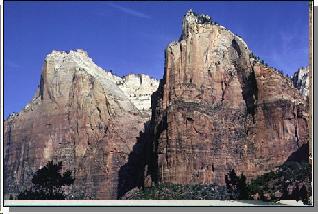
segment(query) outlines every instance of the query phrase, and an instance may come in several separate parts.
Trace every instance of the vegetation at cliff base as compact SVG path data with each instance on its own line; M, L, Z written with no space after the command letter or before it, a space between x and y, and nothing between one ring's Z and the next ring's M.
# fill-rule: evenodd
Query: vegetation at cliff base
M303 162L299 162L291 161L286 163L279 167L274 171L269 172L252 180L248 186L248 192L252 198L267 201L290 200L301 200L305 204L311 204L309 199L312 194L312 189L311 185L312 179L312 167L309 163Z
M225 177L226 186L220 186L212 184L198 184L186 185L166 183L157 184L152 187L141 189L135 188L124 195L121 199L132 200L258 200L275 202L281 200L300 200L305 204L311 204L309 198L311 195L311 165L304 162L287 162L275 170L264 174L249 182L246 181L246 177L241 173L239 177L234 170L230 170Z
M225 177L226 188L230 194L230 199L248 200L249 198L249 194L246 182L246 178L243 174L242 172L240 176L237 176L234 169L232 169Z
M32 179L32 187L20 193L17 197L18 200L65 200L66 196L62 188L64 186L69 186L74 183L74 179L71 174L71 171L66 171L62 174L61 172L62 168L62 162L59 162L55 165L52 160L43 167L38 170L34 175Z
M200 184L186 185L175 184L167 183L162 183L151 187L140 190L136 188L129 192L123 197L120 199L131 200L223 200L230 199L230 194L227 192L226 187L219 186L211 184L207 185Z

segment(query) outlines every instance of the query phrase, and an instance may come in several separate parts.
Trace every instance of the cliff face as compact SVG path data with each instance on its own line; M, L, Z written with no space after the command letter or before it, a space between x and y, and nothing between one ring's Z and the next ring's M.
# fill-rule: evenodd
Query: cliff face
M256 60L242 39L223 27L213 22L210 17L203 15L197 15L190 11L184 16L182 34L180 41L171 43L165 51L165 73L158 90L152 97L152 125L154 136L152 168L152 178L161 182L167 182L183 184L196 183L211 183L224 184L224 176L231 169L244 173L249 179L270 170L286 161L290 155L308 141L308 108L304 100L290 80L274 70L265 66Z
M75 183L72 188L68 190L71 198L86 199L116 199L118 190L119 170L126 162L148 118L138 108L135 101L130 99L130 92L128 88L117 86L121 83L127 83L126 78L117 77L95 65L85 52L81 50L67 52L54 51L48 55L45 61L38 91L31 102L20 113L11 115L4 123L4 156L5 162L4 166L5 180L4 187L6 199L10 194L14 195L20 192L30 185L31 179L34 172L51 160L62 161L65 169L72 171L75 179ZM145 80L142 85L138 83L144 94L151 94L156 88L155 84L150 88Z

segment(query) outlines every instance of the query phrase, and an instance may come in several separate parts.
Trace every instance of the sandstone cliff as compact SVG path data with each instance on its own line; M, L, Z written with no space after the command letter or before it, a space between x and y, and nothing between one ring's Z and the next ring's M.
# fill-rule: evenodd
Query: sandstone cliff
M167 182L183 184L196 183L211 183L224 184L225 174L231 169L242 172L250 179L272 169L287 160L292 153L308 143L308 106L289 78L285 77L274 69L268 67L259 62L242 39L225 28L213 22L209 16L196 14L190 11L184 17L182 27L182 34L180 40L169 44L165 52L165 68L164 77L159 86L158 91L152 96L152 119L151 123L154 140L152 151L154 155L149 162L151 178L158 182Z
M66 52L54 51L46 57L38 90L33 99L21 112L11 115L4 123L4 157L5 161L4 168L5 178L4 189L6 198L22 191L30 184L33 173L50 160L62 161L65 168L72 171L75 181L73 188L68 190L71 198L86 199L113 199L117 197L119 177L118 173L120 169L126 162L149 116L149 109L141 109L141 105L150 106L150 99L139 100L139 95L148 96L156 89L158 83L147 76L133 75L122 78L115 76L99 67L88 56L84 50ZM131 94L137 94L137 98ZM134 79L138 79L137 84Z

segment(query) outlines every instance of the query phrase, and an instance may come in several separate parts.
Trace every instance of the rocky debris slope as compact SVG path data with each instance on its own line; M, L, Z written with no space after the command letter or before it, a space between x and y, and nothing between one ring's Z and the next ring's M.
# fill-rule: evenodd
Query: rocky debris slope
M179 41L170 43L165 52L165 71L157 92L152 95L152 117L151 124L154 141L152 149L154 155L149 161L149 173L154 181L181 184L224 184L225 174L232 169L239 173L244 173L249 180L272 169L287 160L290 155L304 144L308 143L308 106L289 78L285 77L277 71L262 64L255 58L243 40L224 27L213 22L209 16L196 14L190 11L184 17L182 27L182 34Z
M297 70L292 77L291 76L294 86L295 87L299 90L304 97L310 96L309 95L309 66L305 67L303 67Z
M25 189L30 184L33 173L50 160L62 161L65 169L72 171L75 181L72 189L68 191L70 199L115 199L117 195L117 189L119 177L118 173L120 169L126 162L147 120L140 111L138 101L130 99L130 95L137 87L129 89L131 80L127 77L123 78L117 77L97 66L95 64L85 51L77 50L68 52L54 51L45 58L39 87L33 99L21 112L11 115L4 123L4 151L5 197L13 196ZM150 79L149 85L153 83L153 87L144 87L139 94L151 94L151 90L155 90L155 82L146 76L142 79ZM118 87L118 82L124 82L124 86ZM130 78L135 78L133 74Z

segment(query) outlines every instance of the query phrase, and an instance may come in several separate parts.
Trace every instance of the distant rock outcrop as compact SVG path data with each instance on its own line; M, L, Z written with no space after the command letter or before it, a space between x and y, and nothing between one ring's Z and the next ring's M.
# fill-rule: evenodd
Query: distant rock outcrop
M304 97L310 96L309 95L309 66L305 67L303 67L299 69L294 73L292 77L291 76L294 85L300 92Z
M144 115L150 119L151 113L151 96L154 91L156 91L159 85L159 81L152 78L147 75L141 74L130 74L126 76L125 76L120 80L116 82L120 89L122 89L124 93L126 93L130 100L143 114Z
M75 182L69 193L70 197L81 199L113 199L117 198L118 174L121 166L125 164L148 118L140 112L139 95L149 96L156 88L156 81L145 75L132 75L122 78L115 76L99 67L88 56L86 52L81 50L67 52L54 51L46 57L38 90L33 99L21 112L11 115L4 123L4 141L5 145L4 156L5 164L4 168L5 178L4 188L6 198L22 191L30 184L33 173L50 160L62 161L66 169L72 171ZM144 98L140 102L148 108L151 99ZM144 82L135 82L135 79L140 77ZM118 87L118 82L125 83ZM131 96L134 92L138 97Z
M239 173L243 173L250 179L270 170L286 161L289 156L309 140L308 117L308 107L304 99L293 85L292 81L274 69L268 67L255 58L243 40L224 27L214 23L209 16L198 15L189 10L183 20L182 35L180 40L169 45L165 53L165 68L164 77L159 86L158 91L152 96L152 119L151 123L154 138L153 149L154 155L148 165L152 167L150 173L157 182L165 182L179 184L191 184L195 183L208 184L224 184L225 174L232 169Z

